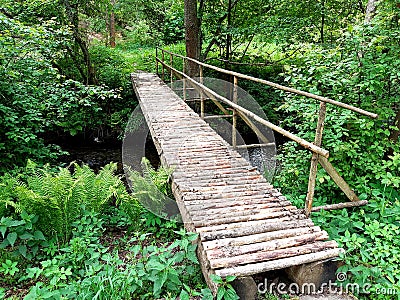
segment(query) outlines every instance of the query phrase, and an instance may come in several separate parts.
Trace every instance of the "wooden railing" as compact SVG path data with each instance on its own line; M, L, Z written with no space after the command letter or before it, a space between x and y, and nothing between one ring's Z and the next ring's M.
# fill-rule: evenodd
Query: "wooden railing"
M183 97L186 101L186 94L187 84L198 91L200 95L200 117L205 119L204 108L204 102L209 99L213 101L217 106L224 113L224 117L228 115L232 117L232 147L237 148L242 147L236 145L236 135L237 117L240 117L255 133L264 144L250 146L269 146L269 141L258 128L253 121L255 121L273 130L294 141L312 152L310 172L305 207L305 214L308 216L312 211L327 210L364 205L368 203L367 201L361 201L328 160L329 155L329 151L321 147L322 141L324 123L326 116L326 107L327 103L362 114L371 118L377 118L378 115L356 107L324 97L277 84L272 82L236 72L231 71L207 64L191 58L170 52L164 49L156 48L156 66L157 74L159 74L159 64L162 64L161 77L164 81L167 69L172 84L174 76L179 79L183 79ZM314 143L309 142L266 120L238 104L238 78L267 85L286 92L292 93L316 100L320 102L317 126L316 131ZM316 207L312 208L315 188L318 162L323 167L337 185L345 194L351 202ZM203 84L203 68L208 68L213 70L233 77L233 95L232 100L227 99ZM186 67L188 62L197 65L199 73L198 81L192 78L186 74ZM182 60L182 72L174 67L174 57L178 58ZM224 107L221 103L228 105L232 109L232 114ZM167 54L169 57L169 65L165 62ZM158 56L161 50L161 57Z

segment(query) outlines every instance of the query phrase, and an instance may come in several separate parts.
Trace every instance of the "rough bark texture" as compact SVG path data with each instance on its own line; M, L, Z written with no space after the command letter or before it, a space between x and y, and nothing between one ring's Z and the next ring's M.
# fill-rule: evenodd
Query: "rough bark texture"
M199 59L200 53L199 54L200 28L200 23L197 14L197 0L184 0L184 11L185 31L186 53L187 57L195 59ZM198 67L195 63L188 61L186 65L186 72L190 77L194 77L198 76L199 72Z
M367 4L365 15L364 23L368 24L369 23L371 22L376 12L377 4L377 0L369 0Z

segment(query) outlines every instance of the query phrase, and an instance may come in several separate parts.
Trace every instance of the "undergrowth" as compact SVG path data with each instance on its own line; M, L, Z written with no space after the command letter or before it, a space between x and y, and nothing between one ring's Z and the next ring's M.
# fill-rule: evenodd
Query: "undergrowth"
M109 164L96 174L86 166L72 165L68 168L53 169L49 167L39 168L30 161L24 174L19 176L5 175L0 178L1 209L0 230L3 240L0 246L0 298L17 299L173 299L184 299L213 299L212 294L204 282L196 255L196 234L186 232L180 223L157 216L143 207L134 194L147 192L137 190L132 194L127 193L121 178L114 175L115 164ZM161 193L168 193L168 171L163 169L155 170L147 167ZM238 299L229 282L215 277L220 284L218 299Z

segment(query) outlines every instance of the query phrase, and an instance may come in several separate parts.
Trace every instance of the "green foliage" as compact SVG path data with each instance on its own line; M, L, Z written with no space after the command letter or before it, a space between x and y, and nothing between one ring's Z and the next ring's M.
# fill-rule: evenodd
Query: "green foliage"
M0 221L0 230L3 240L3 241L0 245L0 249L12 251L15 256L21 255L26 259L30 260L34 257L45 240L43 233L39 230L35 230L35 225L39 217L33 215L29 215L24 211L20 214L21 220L16 220L10 217L2 217Z
M185 29L184 28L184 17L183 6L176 6L168 11L164 23L163 40L167 45L176 43L184 40Z
M399 152L400 143L390 139L391 132L395 129L393 125L398 108L396 97L397 93L397 77L399 60L394 58L398 53L394 51L389 55L382 55L378 47L365 48L366 39L365 35L371 30L359 28L357 32L353 31L343 38L341 49L319 50L305 55L303 63L291 67L286 74L286 80L298 88L329 97L378 113L379 117L375 121L346 110L328 105L327 115L324 132L323 147L330 150L332 163L340 173L345 175L345 180L360 193L365 193L370 197L372 184L383 183L392 187L398 185L398 177L397 154L391 155ZM318 104L293 96L286 96L286 102L279 108L287 115L284 124L306 140L313 140L317 118ZM283 149L282 157L285 161L282 166L282 174L292 174L295 170L296 176L290 180L295 179L304 187L304 183L308 175L306 158L296 147L288 146ZM321 198L336 198L335 184L321 169L318 173L318 180L321 184L317 190ZM283 175L276 178L279 185L288 188L287 192L296 191L289 186L289 177ZM360 65L359 57L354 52L354 48L363 51L363 57ZM378 44L383 43L379 47L388 47L393 42L381 40Z
M66 168L61 168L57 171L52 171L47 168L39 169L31 162L27 166L28 174L25 179L18 182L13 180L14 185L13 189L12 202L17 211L24 211L39 217L38 221L36 225L41 231L47 235L56 235L64 241L68 240L71 234L71 225L81 213L83 207L89 210L100 212L113 201L121 201L130 197L126 191L121 179L113 174L117 168L116 164L110 164L101 169L97 175L87 166L81 166L74 164L72 173Z
M137 171L129 171L128 179L129 179L134 195L142 205L152 213L160 217L174 217L170 212L177 205L173 199L172 192L169 183L169 178L173 171L161 167L157 172L151 165L149 161L144 157L142 161L143 172L143 176ZM152 225L160 224L162 222L155 217L153 219ZM178 213L174 209L172 212Z
M21 166L26 163L27 156L40 162L50 158L55 158L60 151L58 147L46 146L40 137L44 132L60 130L75 134L87 126L95 126L99 124L100 104L104 99L117 97L117 94L101 87L86 86L76 81L66 79L55 65L55 61L64 54L63 47L69 47L70 32L67 27L60 27L52 20L44 22L40 25L26 25L16 20L8 18L0 13L0 27L2 34L0 38L0 75L2 79L0 86L0 113L4 116L0 120L0 152L3 158L0 164L0 173L16 164Z
M144 228L149 232L153 233L158 238L163 237L169 240L176 238L174 231L180 228L180 218L175 201L173 197L169 180L172 170L161 167L156 171L145 157L142 162L144 177L138 171L133 171L129 173L129 178L133 192L133 197L119 203L120 208L129 216L132 224L136 224L140 228ZM139 208L138 203L142 204ZM140 223L136 222L140 219Z
M214 274L210 275L212 281L216 283L218 285L217 296L217 300L223 300L221 299L232 300L238 300L239 298L235 291L230 283L236 279L236 276L230 276L230 275L223 279L221 277Z
M347 280L341 283L344 287L348 283L355 283L360 285L360 299L392 299L390 295L379 295L379 291L383 289L391 289L399 292L400 288L399 284L400 274L398 267L399 263L400 241L399 237L400 229L400 220L399 216L400 208L400 194L395 190L391 188L383 188L377 184L372 191L373 196L366 207L352 211L345 210L330 212L320 212L315 218L316 223L324 227L332 238L339 242L340 246L345 247L346 253L342 257L345 263L337 272L343 272L348 274ZM370 293L369 298L361 293Z
M199 268L196 256L196 245L191 243L197 239L197 235L187 233L183 231L178 232L180 238L167 245L148 245L147 234L142 234L128 239L122 249L125 254L122 258L118 251L112 251L112 245L103 245L98 242L104 232L103 221L98 214L85 211L82 218L73 223L74 237L54 256L50 259L44 259L36 266L32 266L26 269L26 276L21 280L30 280L44 278L47 280L37 282L35 286L31 288L25 299L35 299L41 295L49 294L77 299L99 298L104 299L150 299L164 297L172 298L182 294L201 295L197 290L205 285L199 276ZM204 293L210 293L209 289L204 289Z
M10 260L7 259L4 263L3 262L0 268L0 273L3 273L6 277L8 274L12 276L17 272L19 271L18 267L17 266L18 262L14 262Z
M331 151L329 160L360 197L369 201L368 206L351 210L328 212L321 212L315 216L316 223L329 232L331 238L337 240L347 252L343 257L345 264L339 271L348 273L348 280L342 283L344 288L347 283L357 283L362 288L367 286L368 291L363 291L358 295L360 299L394 299L394 294L383 294L384 289L398 293L399 269L398 254L400 247L398 239L399 229L399 157L400 143L398 139L393 138L397 130L396 116L399 111L398 99L399 63L398 35L399 29L398 9L393 1L379 3L376 17L367 25L357 21L357 11L353 9L354 22L338 21L333 27L332 47L311 44L303 45L303 52L284 67L282 75L287 85L350 104L378 113L378 119L373 120L343 109L328 105L323 137L323 147ZM279 168L274 184L282 189L283 193L299 207L303 207L306 194L311 154L294 143L285 143L281 148ZM313 141L318 114L318 103L293 95L282 93L280 98L284 99L278 110L282 120L281 124L306 140ZM320 166L317 175L316 195L314 205L319 205L342 202L347 200L326 172ZM303 31L297 31L303 37L312 37L313 27L304 28L304 24L296 23L308 31L303 36ZM289 15L298 13L291 11ZM315 40L319 39L316 32Z

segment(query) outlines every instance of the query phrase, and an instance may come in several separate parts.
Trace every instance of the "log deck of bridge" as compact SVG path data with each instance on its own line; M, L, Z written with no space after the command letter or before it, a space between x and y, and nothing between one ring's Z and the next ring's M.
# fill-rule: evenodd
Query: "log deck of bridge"
M172 176L172 184L173 192L187 230L198 233L198 255L206 281L215 292L215 287L210 279L210 274L216 274L222 277L230 275L243 276L319 261L335 257L342 251L335 241L329 241L327 233L313 223L303 212L295 207L277 190L266 181L262 175L243 158L162 81L156 75L147 73L134 73L132 77L133 86L163 165L174 169Z

